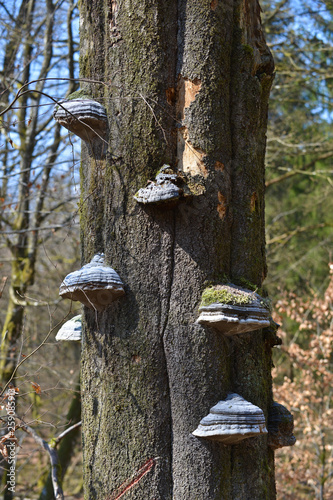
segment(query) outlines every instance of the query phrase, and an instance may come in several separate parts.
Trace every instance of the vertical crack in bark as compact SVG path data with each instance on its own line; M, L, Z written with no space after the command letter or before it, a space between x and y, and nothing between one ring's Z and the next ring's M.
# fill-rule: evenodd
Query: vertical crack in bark
M167 329L169 321L169 317L173 284L174 280L175 258L176 221L177 211L173 209L172 219L170 224L171 228L170 239L170 255L171 259L169 267L169 277L167 294L166 299L166 306L165 315L163 323L161 321L161 332L162 348L166 372L167 394L168 400L170 428L169 432L170 446L170 462L169 466L170 482L170 500L174 497L173 459L173 417L171 391L171 384L167 351ZM176 86L177 78L177 73L181 73L178 67L181 52L182 53L183 49L180 45L184 38L180 38L182 29L181 29L179 17L179 0L178 0L176 10L176 19L177 23L176 38L176 52L174 72L174 81L173 92L167 92L167 98L169 103L173 108L175 120L173 126L176 126L177 116L176 117L177 96L178 94ZM177 160L177 139L174 144L174 152L173 156L175 161ZM176 129L176 133L178 133L177 128Z
M232 26L233 28L231 36L231 47L229 59L230 74L229 83L229 90L228 94L229 98L228 106L229 110L229 128L230 136L231 158L230 183L230 194L229 205L231 213L230 230L230 242L229 259L229 263L228 267L230 276L232 275L232 240L234 220L233 205L233 178L232 174L233 164L234 142L233 137L233 125L232 120L233 102L232 104L233 96L233 77L232 79L233 71L233 61L234 29L236 19L235 8L235 1L237 0L232 0L231 2L233 13L233 21Z
M166 333L169 317L171 298L174 275L175 261L175 246L176 224L176 212L174 212L173 217L173 224L171 236L171 246L170 251L171 255L170 270L170 275L169 286L167 296L167 305L164 322L161 329L161 335L163 351L164 360L166 369L167 385L170 414L170 471L171 485L170 489L171 493L171 498L173 498L173 475L172 471L173 467L173 425L172 412L171 391L171 387L168 367L168 363L166 349Z

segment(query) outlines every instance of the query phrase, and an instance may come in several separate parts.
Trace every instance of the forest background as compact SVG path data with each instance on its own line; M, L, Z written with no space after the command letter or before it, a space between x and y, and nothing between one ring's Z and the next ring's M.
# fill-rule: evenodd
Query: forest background
M58 289L63 277L80 266L79 219L81 205L79 179L80 141L61 130L52 117L54 103L79 88L79 37L77 4L72 0L21 0L10 3L0 1L0 111L1 115L0 160L1 171L0 190L1 300L0 323L2 334L0 368L3 389L9 381L17 389L19 450L17 466L17 498L52 498L52 485L49 478L49 455L39 446L38 437L49 443L80 419L79 394L80 344L55 342L55 335L63 323L81 311L79 306L59 300ZM268 275L264 285L272 301L273 317L281 326L279 332L284 344L274 349L274 398L294 414L296 445L276 451L277 498L282 499L333 498L332 391L333 266L332 245L332 160L333 156L332 105L333 5L331 1L265 0L261 2L266 38L275 58L276 74L270 100L266 161L266 235ZM81 448L79 431L77 427L56 444L64 472L64 489L66 498L82 498ZM2 491L4 500L11 497L8 491ZM3 407L0 416L4 420L6 412ZM0 439L0 452L5 452ZM7 466L3 458L0 467Z

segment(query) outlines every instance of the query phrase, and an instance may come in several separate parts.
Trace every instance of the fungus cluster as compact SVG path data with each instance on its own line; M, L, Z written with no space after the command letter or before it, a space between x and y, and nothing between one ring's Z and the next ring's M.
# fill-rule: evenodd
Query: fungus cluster
M227 335L241 334L270 326L271 320L269 307L265 299L253 291L231 284L207 287L203 293L197 323L211 327ZM197 437L217 441L227 445L236 444L247 438L267 434L263 411L236 393L230 393L225 400L219 402L210 409L210 413L201 420L199 426L192 434ZM61 284L59 292L61 297L80 302L91 309L102 311L125 293L122 282L116 271L104 263L104 253L99 253L87 264L80 269L67 275ZM53 115L56 121L67 129L98 150L100 142L105 142L108 128L108 120L105 108L99 103L86 96L82 90L57 103ZM137 202L144 205L172 206L195 193L188 177L180 172L176 173L169 165L163 165L153 181L149 181L146 187L139 189L134 197ZM274 402L269 412L268 425L268 445L273 449L293 445L296 440L293 434L293 417L285 407ZM82 316L78 315L65 323L57 333L55 340L80 341L82 334ZM198 192L202 194L203 187L198 184L200 188Z

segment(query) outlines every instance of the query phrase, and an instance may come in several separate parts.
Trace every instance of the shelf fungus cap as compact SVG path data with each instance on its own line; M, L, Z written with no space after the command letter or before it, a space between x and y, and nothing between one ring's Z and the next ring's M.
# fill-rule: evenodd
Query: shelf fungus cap
M63 324L59 330L55 338L58 341L81 341L82 337L82 315L77 315L70 320Z
M138 191L134 197L137 202L144 204L158 204L175 201L179 199L180 195L180 189L169 181L166 181L161 184L150 183L146 188L142 188Z
M105 139L108 123L107 115L105 108L99 103L91 99L85 98L80 98L76 99L66 99L62 100L55 106L53 114L55 120L70 131L85 141L90 141L97 140L101 138Z
M114 269L104 264L104 254L101 253L94 256L90 263L86 264L79 270L73 272L66 276L60 286L59 294L64 298L68 298L74 301L79 301L89 308L103 311L106 307L125 293L121 279Z
M147 186L141 189L134 195L134 199L139 203L146 204L173 204L179 200L183 195L183 189L177 185L179 180L177 174L173 172L173 171L169 165L164 165L156 176L155 181L149 181Z
M296 440L295 436L293 435L294 425L293 417L289 410L282 405L274 401L273 404L270 408L268 416L268 444L273 450L287 446L292 446L295 444Z
M197 437L218 441L224 444L231 445L236 444L245 439L267 433L264 414L260 408L247 401L242 397L235 393L230 393L225 400L219 402L210 409L210 413L200 421L198 428L192 434Z
M199 310L200 316L196 322L205 325L210 326L218 330L227 335L239 334L270 326L270 312L269 307L266 301L256 293L241 287L230 284L228 285L219 285L205 289L202 296L202 301Z

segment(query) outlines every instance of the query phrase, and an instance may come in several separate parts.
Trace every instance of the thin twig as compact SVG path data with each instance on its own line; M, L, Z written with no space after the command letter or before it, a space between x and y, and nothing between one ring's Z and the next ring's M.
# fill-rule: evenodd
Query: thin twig
M68 317L71 311L69 311L65 317L60 321L52 328L50 330L41 343L29 354L20 361L16 366L10 378L4 387L0 394L0 397L4 394L10 384L15 376L20 366L30 358L44 345L45 345L51 334L62 324L64 319Z
M109 496L106 500L118 500L121 498L134 486L153 468L157 461L158 457L156 458L152 458L146 461L140 469L134 473L134 475L119 486L116 491Z
M75 429L81 426L82 425L82 421L80 421L68 428L64 431L56 438L53 439L53 441L55 444L56 445L70 432Z

